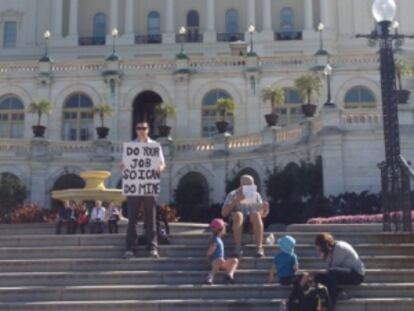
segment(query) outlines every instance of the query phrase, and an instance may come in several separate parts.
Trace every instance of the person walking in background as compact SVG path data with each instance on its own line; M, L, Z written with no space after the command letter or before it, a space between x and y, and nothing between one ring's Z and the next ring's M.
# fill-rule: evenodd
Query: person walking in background
M230 217L230 221L232 224L233 235L235 244L234 256L241 257L243 253L241 243L243 229L250 225L252 226L256 244L256 257L264 257L263 240L263 234L264 230L263 219L267 217L269 213L269 202L263 202L261 195L258 192L254 190L255 186L253 177L249 175L243 175L240 179L240 187L227 195L222 210L222 218ZM246 190L249 190L249 199L248 195ZM250 188L254 188L252 192Z
M121 212L120 207L111 202L108 207L108 230L111 235L113 233L117 234L118 232L118 222L121 218Z
M294 238L288 235L278 239L278 244L280 251L274 256L272 266L269 272L268 282L271 283L275 282L275 274L277 273L278 280L281 285L291 285L295 278L295 274L299 267L298 259L294 251L294 249L296 242Z
M90 219L91 229L91 233L103 233L104 231L104 222L106 218L106 210L104 206L102 206L102 201L97 200L96 202L95 200L95 205L92 210Z
M154 196L127 196L128 221L128 225L126 237L126 251L123 257L127 259L133 257L137 248L138 243L137 226L139 211L141 207L143 207L144 213L144 224L147 246L150 256L154 258L159 258L158 249L158 243L156 231L156 200ZM146 121L141 121L136 124L135 128L137 135L136 143L141 143L159 144L149 137L149 125ZM161 146L159 152L160 162L159 172L162 172L165 168L165 162Z
M234 275L240 261L236 258L231 258L225 259L224 246L222 239L222 237L225 233L225 222L221 219L216 218L211 222L210 226L212 233L212 235L209 242L209 246L207 252L207 257L211 263L211 270L206 279L206 284L212 285L214 281L215 274L221 270L226 271L225 281L228 283L235 284Z
M336 241L330 233L317 234L315 242L316 247L320 254L322 259L328 263L327 272L318 274L315 277L315 282L325 285L328 289L329 294L332 305L334 307L339 294L342 293L343 298L347 296L340 287L342 285L359 285L364 281L365 269L364 264L355 250L350 244L344 241Z

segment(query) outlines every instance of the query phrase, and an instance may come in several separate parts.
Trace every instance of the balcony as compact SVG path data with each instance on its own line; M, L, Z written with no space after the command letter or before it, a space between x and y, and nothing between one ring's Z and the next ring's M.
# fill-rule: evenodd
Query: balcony
M217 33L217 41L220 42L229 42L240 41L244 41L244 33Z
M104 37L79 37L78 42L79 46L96 46L105 45L106 43L106 38Z
M277 41L289 41L298 40L302 40L302 32L290 31L287 31L283 32L275 32L274 35L274 40Z
M148 35L139 35L135 36L135 44L160 44L162 41L162 35L160 34L152 34Z
M199 33L189 33L185 35L184 36L179 34L176 35L176 41L177 43L181 43L182 42L182 38L184 38L184 42L187 43L199 43L203 41L203 35Z

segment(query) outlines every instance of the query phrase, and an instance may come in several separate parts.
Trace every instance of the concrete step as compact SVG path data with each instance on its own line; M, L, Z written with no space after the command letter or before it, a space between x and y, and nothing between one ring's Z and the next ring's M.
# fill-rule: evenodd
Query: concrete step
M66 301L36 302L24 303L20 302L14 303L0 303L0 310L27 311L43 310L48 311L118 311L131 311L135 310L146 311L212 311L274 311L278 309L281 299L254 299L239 298L235 299L193 299L183 300L179 299L169 300L153 300L145 301L135 300L113 301L109 300L89 301ZM397 306L398 311L412 311L414 307L414 299L398 297L394 298L353 299L345 301L339 301L334 311L395 311Z
M63 287L47 286L43 287L39 286L12 287L0 288L0 302L18 302L51 301L56 300L61 301L82 300L86 301L103 299L108 300L142 300L169 299L230 299L234 298L236 292L238 297L248 297L251 299L282 299L288 296L290 291L290 287L276 284L254 285L194 285L112 285L90 286L67 286ZM384 283L380 284L361 284L360 286L347 288L347 292L351 298L374 298L378 297L387 298L399 297L408 298L412 298L414 291L414 283Z
M124 245L125 241L125 234L102 234L98 235L87 234L83 235L18 235L0 236L0 245L4 247L61 246L108 245ZM335 235L335 238L347 241L353 244L382 243L383 244L408 243L414 243L414 239L413 235L402 233L379 233L373 234L365 232L343 232ZM211 235L208 233L193 232L187 233L174 233L170 236L172 245L205 245ZM312 232L290 232L291 235L294 236L298 244L307 244L314 245L315 235L318 233ZM254 236L246 233L243 237L243 243L254 243ZM225 243L229 246L233 241L231 234L227 234L224 238ZM276 232L275 235L276 240L286 234L285 232ZM266 233L265 237L270 234Z
M0 247L0 259L25 259L48 258L117 258L121 257L126 248L119 245L105 245L107 246L96 245L92 246L64 246L20 247ZM414 244L390 244L386 245L380 244L358 244L354 246L361 256L372 255L409 255L414 254ZM193 246L189 247L186 245L162 245L159 250L161 256L174 258L181 257L204 257L206 252L206 246ZM296 254L300 257L306 256L310 257L315 256L319 256L313 245L298 245L295 249ZM251 244L243 246L244 255L249 256L254 256L256 252L256 246ZM279 249L275 246L265 246L265 254L272 257ZM226 253L231 257L233 245L226 247ZM142 256L146 256L145 246L140 247Z
M189 257L187 258L176 258L172 260L168 258L161 258L157 259L149 258L135 258L126 260L119 258L113 258L109 259L101 258L91 258L81 259L75 258L57 259L53 258L49 259L40 259L0 260L0 273L7 272L58 272L81 271L128 271L132 270L139 271L163 271L174 270L187 271L192 270L207 269L208 265L205 259L200 257L196 258ZM372 269L414 269L414 256L361 256L367 268ZM261 258L243 257L240 265L240 269L268 269L272 261L272 257L267 257ZM327 265L317 257L304 257L300 259L300 265L302 269L321 269Z
M0 224L0 236L15 235L54 235L56 230L56 225L52 223L53 224L35 223L29 224ZM169 224L171 233L189 232L203 232L208 230L208 224L192 223L177 222L173 222ZM127 220L119 222L119 232L125 234L127 226ZM142 222L137 225L142 229ZM65 228L63 228L61 232L65 232ZM104 229L107 231L107 228Z
M382 223L372 223L370 224L294 224L287 226L286 231L290 232L294 232L298 231L303 232L329 232L335 234L341 232L370 232L368 233L383 232L383 227Z
M83 272L8 272L0 273L0 287L39 286L75 286L81 284L85 286L100 285L141 285L145 284L152 285L160 284L169 285L198 284L204 284L205 278L208 272L207 266L205 270L181 271L99 271L91 272L87 271ZM414 279L414 269L396 269L388 270L376 269L367 270L365 281L367 283L411 283ZM255 270L238 270L236 276L238 284L258 284L267 282L268 273L267 269ZM216 278L215 283L222 284L224 273L220 273ZM322 272L322 270L307 270L311 273L315 273Z

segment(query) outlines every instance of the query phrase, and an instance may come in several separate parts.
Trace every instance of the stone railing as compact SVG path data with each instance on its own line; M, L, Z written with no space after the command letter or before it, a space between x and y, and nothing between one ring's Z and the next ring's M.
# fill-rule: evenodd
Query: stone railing
M179 141L173 142L174 149L176 153L189 152L210 152L214 150L214 142L210 139L200 139L198 140L193 140Z
M230 137L227 141L227 148L230 149L240 149L251 148L255 148L263 144L263 140L262 135L258 134L256 135L249 136L243 137Z
M234 56L220 56L212 58L196 58L188 60L188 67L196 71L215 71L221 69L229 71L234 70L239 71L246 67L247 63L246 57ZM264 70L269 70L281 68L290 68L295 69L308 70L318 65L316 58L312 55L294 55L290 56L280 56L258 57L258 66ZM129 71L127 70L174 72L177 67L177 60L173 59L163 59L156 58L152 59L135 59L121 60L119 64L120 70ZM105 59L82 59L69 62L65 61L52 63L51 71L56 73L75 72L95 72L99 75L106 67ZM378 55L337 55L331 57L331 63L335 66L371 66L377 66ZM0 63L0 74L11 73L39 73L39 65L37 61L20 61L18 62L4 62Z
M346 130L361 129L378 129L382 128L382 112L373 110L369 111L342 111L340 117L341 127Z

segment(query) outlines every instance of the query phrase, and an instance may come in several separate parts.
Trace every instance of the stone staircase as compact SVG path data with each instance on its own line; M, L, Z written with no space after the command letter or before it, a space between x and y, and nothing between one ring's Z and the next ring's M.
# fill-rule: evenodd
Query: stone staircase
M287 297L289 288L274 284L266 284L268 269L271 263L271 256L276 250L275 246L265 246L266 258L254 259L254 244L251 236L245 236L245 253L236 276L237 285L223 285L223 275L216 276L216 284L212 286L203 285L208 269L204 256L208 239L207 226L194 224L172 224L171 245L160 246L161 259L151 259L144 256L145 252L142 247L142 257L126 260L120 258L124 250L124 234L112 235L53 235L54 227L50 225L0 225L0 310L93 311L143 310L147 311L198 311L211 310L228 311L232 310L257 311L277 310L280 300ZM287 228L288 232L296 238L298 245L296 249L302 270L317 271L324 266L317 256L313 243L316 232L325 231L333 232L337 238L351 242L362 256L367 268L365 284L347 289L351 299L338 302L337 311L383 311L387 310L414 311L414 242L411 236L406 234L382 233L378 225L294 225ZM224 239L229 253L232 249L232 242L229 235ZM286 232L278 232L276 238ZM126 230L123 224L121 231Z

